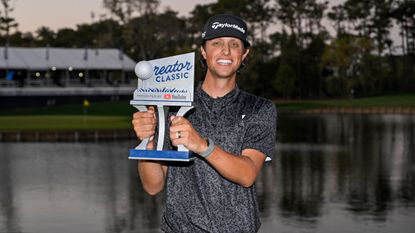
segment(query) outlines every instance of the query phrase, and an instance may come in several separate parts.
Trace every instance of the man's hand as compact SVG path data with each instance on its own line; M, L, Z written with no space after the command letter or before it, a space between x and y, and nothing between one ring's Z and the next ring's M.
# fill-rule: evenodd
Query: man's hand
M154 107L150 106L147 112L137 112L133 114L133 117L132 122L134 130L137 136L141 141L145 139L145 138L149 138L149 142L146 148L150 150L154 149L154 137L157 121L156 115L155 112Z
M170 130L170 137L172 144L176 146L179 145L183 145L189 150L199 154L207 149L208 145L206 140L200 136L200 134L194 129L192 125L188 120L183 117L177 116L172 116L170 119L171 123Z

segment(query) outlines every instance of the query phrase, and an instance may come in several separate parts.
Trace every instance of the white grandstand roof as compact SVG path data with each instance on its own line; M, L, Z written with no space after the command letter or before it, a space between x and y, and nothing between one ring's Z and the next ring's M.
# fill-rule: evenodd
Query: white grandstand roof
M48 70L54 67L58 70L65 70L71 67L75 70L118 70L133 71L136 62L117 49L109 49L65 48L50 48L46 47L40 48L4 47L0 47L0 69L13 69L36 70Z

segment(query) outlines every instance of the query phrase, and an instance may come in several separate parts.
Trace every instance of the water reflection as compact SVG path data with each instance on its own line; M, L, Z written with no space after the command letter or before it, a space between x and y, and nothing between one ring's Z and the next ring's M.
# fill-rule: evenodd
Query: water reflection
M268 163L260 175L257 182L259 201L263 225L259 232L412 232L415 209L415 116L405 115L282 115L279 119L278 151L272 163ZM0 143L0 232L61 232L71 228L75 232L159 232L159 221L165 196L151 197L144 194L137 178L136 163L126 159L129 148L135 146L135 142L105 142L97 143Z
M18 219L16 215L14 200L13 189L13 183L10 170L10 157L1 155L0 158L0 218L0 231L11 232L20 232L18 224ZM7 147L5 147L3 151L7 154Z
M159 222L156 216L160 214L160 198L152 198L142 194L136 175L136 164L126 160L127 149L132 145L124 142L95 144L89 143L29 143L19 144L15 143L1 144L1 168L0 201L1 205L0 218L0 232L60 232L64 229L72 229L76 232L124 232L134 229L146 228L148 233L153 229L157 230Z
M415 212L415 139L415 117L410 115L354 115L294 116L281 116L279 127L281 134L279 139L277 160L262 173L259 192L262 198L261 205L265 222L262 232L272 232L276 229L289 232L363 232L412 232L411 228L415 226L412 219Z

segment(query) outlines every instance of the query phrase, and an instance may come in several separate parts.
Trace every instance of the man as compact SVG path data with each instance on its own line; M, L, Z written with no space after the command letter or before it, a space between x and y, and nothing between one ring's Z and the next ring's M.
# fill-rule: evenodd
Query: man
M169 164L159 161L140 161L138 167L139 173L143 187L149 194L154 195L162 190L166 181L167 199L161 225L162 230L166 232L257 232L260 225L259 214L254 183L267 156L272 156L274 152L276 128L276 109L271 101L249 94L239 89L236 83L236 73L249 52L250 44L247 39L247 27L244 21L238 17L227 14L212 16L206 24L202 36L201 54L207 67L205 78L202 84L196 88L194 99L194 109L185 117L170 117L169 137L172 145L176 146L181 144L198 156L192 163ZM136 112L133 117L134 129L139 139L152 138L146 149L154 149L154 136L157 120L154 109L150 108L148 112Z

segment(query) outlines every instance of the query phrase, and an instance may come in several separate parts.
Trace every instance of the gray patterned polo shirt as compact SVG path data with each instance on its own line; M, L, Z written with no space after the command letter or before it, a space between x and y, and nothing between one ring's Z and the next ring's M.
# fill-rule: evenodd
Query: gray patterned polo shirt
M234 233L249 232L257 232L260 224L255 185L247 188L232 182L224 178L201 157L197 157L192 163L175 163L169 164L166 188L167 195L165 208L161 222L161 229L166 232L184 232L195 233L202 232L223 233L230 232ZM274 153L276 134L276 108L271 101L250 94L241 90L237 87L225 96L218 98L212 98L202 90L201 85L196 88L194 99L194 108L186 117L202 137L211 138L215 143L226 151L239 156L243 150L249 148L258 150L271 157Z

